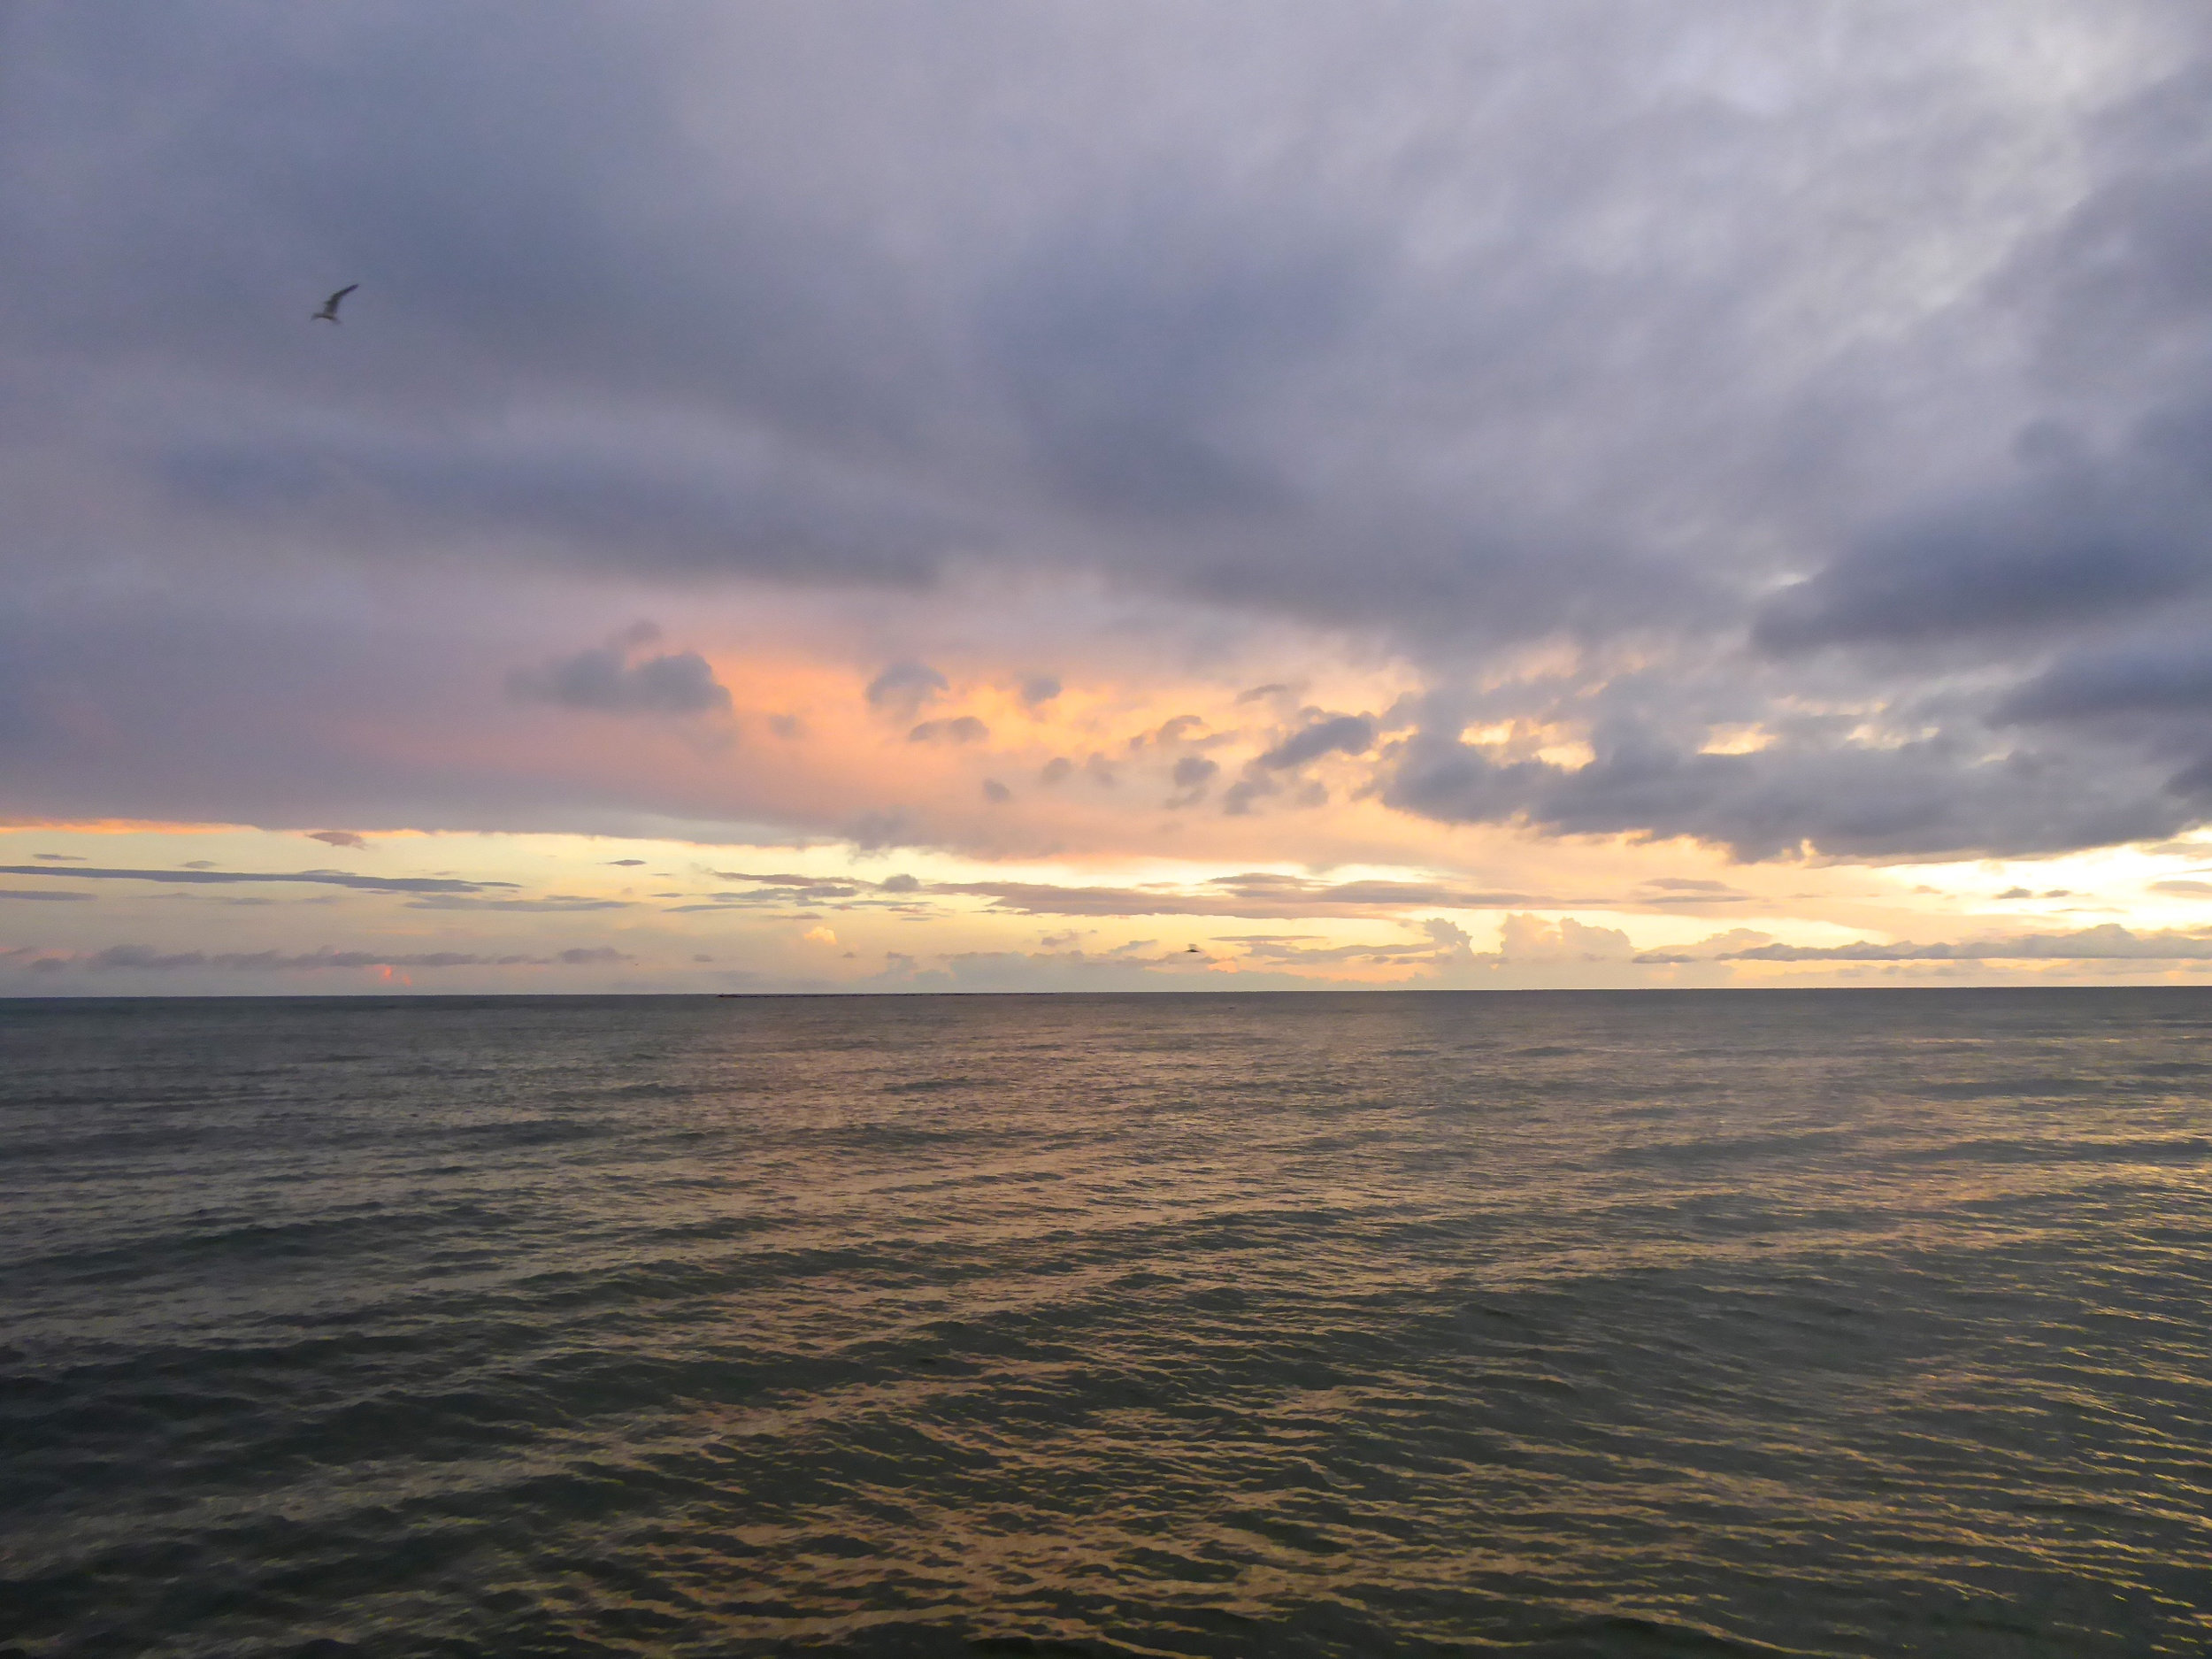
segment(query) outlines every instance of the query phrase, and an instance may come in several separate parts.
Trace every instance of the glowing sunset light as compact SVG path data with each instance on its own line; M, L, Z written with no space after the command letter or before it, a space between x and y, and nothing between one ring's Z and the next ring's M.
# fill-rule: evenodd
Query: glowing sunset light
M11 131L41 159L5 188L19 248L0 342L41 416L7 429L16 534L0 553L0 991L338 988L616 989L1662 985L2193 979L2212 950L2206 472L2188 457L2212 356L2159 204L2185 198L2194 164L2147 136L2205 49L2180 11L2036 3L2032 30L1853 13L1812 49L1778 13L1624 14L1599 51L1571 16L1284 14L1259 57L1225 62L1184 12L948 24L876 76L877 35L841 9L589 16L538 39L526 98L488 19L411 12L356 52L366 13L225 22L39 8L11 26ZM265 89L329 74L332 98L270 101ZM136 121L96 96L129 63ZM349 282L341 327L312 310Z

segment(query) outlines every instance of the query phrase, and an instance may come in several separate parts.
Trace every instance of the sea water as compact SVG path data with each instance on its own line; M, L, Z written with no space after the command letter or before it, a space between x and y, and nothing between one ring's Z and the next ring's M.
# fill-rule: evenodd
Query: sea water
M2212 991L2102 990L787 999L359 999L0 1002L0 1653L34 1655L2201 1655L2212 1629Z

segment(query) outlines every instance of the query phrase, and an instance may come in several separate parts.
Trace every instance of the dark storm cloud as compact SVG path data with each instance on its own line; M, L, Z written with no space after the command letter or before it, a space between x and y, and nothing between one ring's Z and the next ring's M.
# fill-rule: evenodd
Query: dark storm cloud
M2038 0L2030 12L2080 75L2062 90L1998 50L2024 27L2015 5L1839 9L1811 40L1786 9L1730 0L1678 9L1563 2L1525 17L1486 10L860 7L25 6L0 12L0 484L12 502L0 661L0 758L36 810L322 823L602 824L641 803L476 764L332 755L280 715L343 669L363 725L435 731L457 687L434 617L286 629L285 596L346 590L365 567L497 571L507 614L584 577L655 589L727 577L915 594L955 570L990 580L1054 572L1179 604L1371 631L1428 677L1538 712L1551 691L1497 686L1503 648L1564 636L1586 694L1632 657L1649 740L1593 732L1591 768L1488 759L1440 725L1379 761L1391 803L1450 821L1517 819L1548 832L1696 835L1744 852L1954 853L2079 845L2197 822L2204 749L2178 729L2186 672L2123 683L2150 621L2179 655L2212 637L2212 171L2203 17L2144 0ZM714 715L728 698L695 654L565 653L558 635L517 647L518 695L610 714ZM1703 755L1675 710L1723 702L1745 724L1812 703L1911 707L1924 733L1881 749L1793 732L1759 755ZM1222 799L1232 812L1310 801L1271 775L1386 740L1326 721L1291 733ZM188 650L121 603L158 569L204 608ZM871 687L870 703L910 725L945 679L905 663ZM920 835L892 812L845 826L871 847ZM306 323L325 292L354 280L342 327Z

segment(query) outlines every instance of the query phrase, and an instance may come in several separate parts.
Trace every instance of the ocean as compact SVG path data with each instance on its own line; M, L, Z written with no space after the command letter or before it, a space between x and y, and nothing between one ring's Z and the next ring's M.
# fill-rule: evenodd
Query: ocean
M2212 991L2109 990L827 998L431 998L0 1002L0 1655L2200 1655L2212 1642Z

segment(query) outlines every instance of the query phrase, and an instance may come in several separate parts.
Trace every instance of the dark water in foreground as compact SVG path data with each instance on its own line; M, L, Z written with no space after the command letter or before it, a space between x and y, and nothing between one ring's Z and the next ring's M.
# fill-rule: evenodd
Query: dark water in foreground
M607 999L0 1003L0 1646L33 1655L898 1654L2200 1655L2212 1632L2212 993L2121 991L749 1001Z

